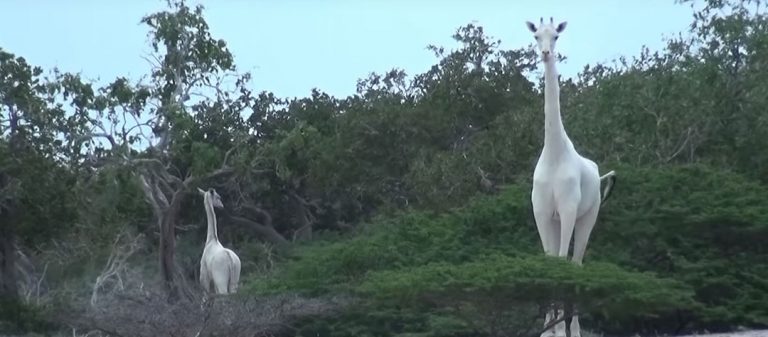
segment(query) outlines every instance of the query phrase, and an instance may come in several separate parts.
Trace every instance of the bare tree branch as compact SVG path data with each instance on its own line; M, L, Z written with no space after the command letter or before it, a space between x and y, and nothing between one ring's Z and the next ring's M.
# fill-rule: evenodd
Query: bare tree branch
M267 241L275 245L279 248L285 248L290 245L290 242L280 234L271 225L262 224L255 221L231 214L225 210L223 214L226 220L236 225L249 227L258 235Z
M543 334L545 332L555 327L558 323L567 321L565 320L567 319L571 319L573 316L578 314L578 312L574 311L569 315L565 314L550 322L535 335L533 336L539 336ZM566 332L570 330L567 326L566 331Z
M222 168L223 168L227 167L228 163L229 155L230 157L231 153L235 151L239 147L241 143L234 146L228 150L227 151L225 154L222 164Z
M127 236L127 232L120 232L116 237L113 243L112 251L101 273L96 279L92 288L92 293L90 301L90 305L95 308L98 298L99 290L103 288L106 282L115 277L118 290L124 290L124 283L121 274L125 269L127 259L133 255L141 246L142 233L129 240L121 244L122 239Z
M159 190L168 195L172 195L176 192L174 190L166 179L160 178L158 173L154 172L152 173L158 182L158 184ZM166 174L165 175L173 177L170 175Z
M154 213L156 217L161 215L165 207L162 207L156 197L154 190L154 186L150 185L150 184L147 180L144 175L139 174L139 178L141 185L141 187L144 192L145 197L149 203L153 208Z
M273 227L273 220L271 214L265 210L259 207L247 204L246 204L239 206L243 209L260 215L264 218L264 225L266 226Z
M191 176L185 179L183 183L185 187L193 187L201 181L208 180L214 180L230 175L234 173L234 169L230 167L223 167L212 172L204 176L200 177Z
M115 140L113 136L107 133L102 132L100 133L89 132L89 133L82 135L78 137L74 140L74 143L79 144L86 141L91 140L95 138L104 138L108 140L110 144L112 149L118 148Z
M681 143L678 147L676 151L666 158L665 162L669 162L678 156L685 149L689 142L691 138L692 132L693 131L691 127L689 127L686 131L685 135L680 137L683 138Z

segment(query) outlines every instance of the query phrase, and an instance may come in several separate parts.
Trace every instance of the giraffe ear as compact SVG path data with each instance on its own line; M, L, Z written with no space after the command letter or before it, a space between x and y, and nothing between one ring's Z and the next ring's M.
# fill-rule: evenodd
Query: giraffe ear
M201 195L205 195L206 192L198 187L197 189L198 191Z
M560 33L566 28L567 24L567 22L561 22L556 28L556 32L559 33Z
M536 32L536 28L534 24L532 22L526 21L526 24L527 26L530 31L535 33Z

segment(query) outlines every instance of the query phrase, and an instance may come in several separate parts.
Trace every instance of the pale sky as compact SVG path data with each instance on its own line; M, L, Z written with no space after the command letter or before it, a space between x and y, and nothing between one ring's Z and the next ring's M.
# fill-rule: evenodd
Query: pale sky
M481 25L487 34L502 41L502 49L523 48L534 40L524 23L527 19L536 23L540 17L554 17L556 21L569 21L558 42L558 51L569 58L559 69L564 77L574 77L585 65L610 60L621 55L629 56L638 55L643 44L657 51L665 45L663 38L686 32L694 11L687 5L675 4L673 0L540 0L536 1L486 0L469 1L443 0L190 0L190 6L201 2L206 8L204 14L214 37L226 39L240 70L252 72L252 89L272 91L279 97L306 97L314 87L338 97L354 94L357 79L365 77L372 71L382 73L394 67L403 68L410 76L425 71L438 60L425 47L430 43L450 49L457 47L451 37L457 28L471 22ZM166 2L159 0L0 0L0 47L46 69L57 67L62 71L81 72L84 77L106 83L121 75L134 79L149 72L149 65L142 57L150 52L147 36L148 27L139 23L140 17L164 8Z

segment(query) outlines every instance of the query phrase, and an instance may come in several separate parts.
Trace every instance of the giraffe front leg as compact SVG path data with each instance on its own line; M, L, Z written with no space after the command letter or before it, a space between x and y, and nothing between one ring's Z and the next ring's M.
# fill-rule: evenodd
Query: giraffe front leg
M574 314L571 322L570 329L570 336L573 337L581 337L581 333L580 326L577 314Z
M558 337L566 337L566 325L565 320L562 320L556 324L555 327L555 336ZM564 314L564 310L560 307L557 311L557 319L559 319L563 318Z
M558 250L559 236L558 225L553 219L555 208L553 202L552 194L543 192L544 187L535 187L532 192L531 199L533 208L534 218L541 241L543 249L546 255L553 256L557 255Z
M574 229L576 225L576 220L578 203L570 203L570 202L558 208L558 212L560 217L560 239L558 253L559 257L567 258L570 246L570 243L574 233Z
M544 323L543 327L544 325L545 329L551 322L555 320L555 316L554 305L555 304L551 303L546 311ZM554 337L555 335L555 328L553 327L543 331L540 336L541 337Z
M572 262L581 265L585 254L589 238L594 227L598 216L600 203L598 201L590 210L577 220L574 236L574 245ZM578 315L574 315L571 325L571 337L581 337L580 324L578 319Z
M560 233L557 226L557 222L552 219L552 211L540 211L534 213L534 214L545 255L554 256L557 254L558 250ZM550 303L545 311L545 317L543 327L548 326L555 318L554 303ZM542 332L540 337L555 337L555 329L552 327Z
M560 219L560 239L558 253L559 257L567 258L578 215L578 207L582 197L580 186L579 179L571 177L560 180L560 184L555 191L555 197L557 204L556 208Z
M568 254L570 242L573 235L573 231L575 226L577 210L577 203L568 203L559 208L561 237L559 248L558 256L562 258L568 258ZM566 337L566 323L564 319L555 326L555 337ZM565 311L561 308L558 309L558 317L561 318L565 315Z

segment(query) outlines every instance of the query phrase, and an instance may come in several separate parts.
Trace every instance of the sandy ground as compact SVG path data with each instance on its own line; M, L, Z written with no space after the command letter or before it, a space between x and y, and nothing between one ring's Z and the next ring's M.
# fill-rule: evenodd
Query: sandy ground
M677 336L680 337L692 337L696 336L717 337L768 337L768 330L750 330L746 331L723 333L701 334L691 335Z
M730 332L720 333L703 333L684 335L669 335L643 336L636 334L632 337L768 337L768 329L763 330L747 330ZM593 333L589 331L582 330L582 337L609 337L609 335L605 335L597 333Z

